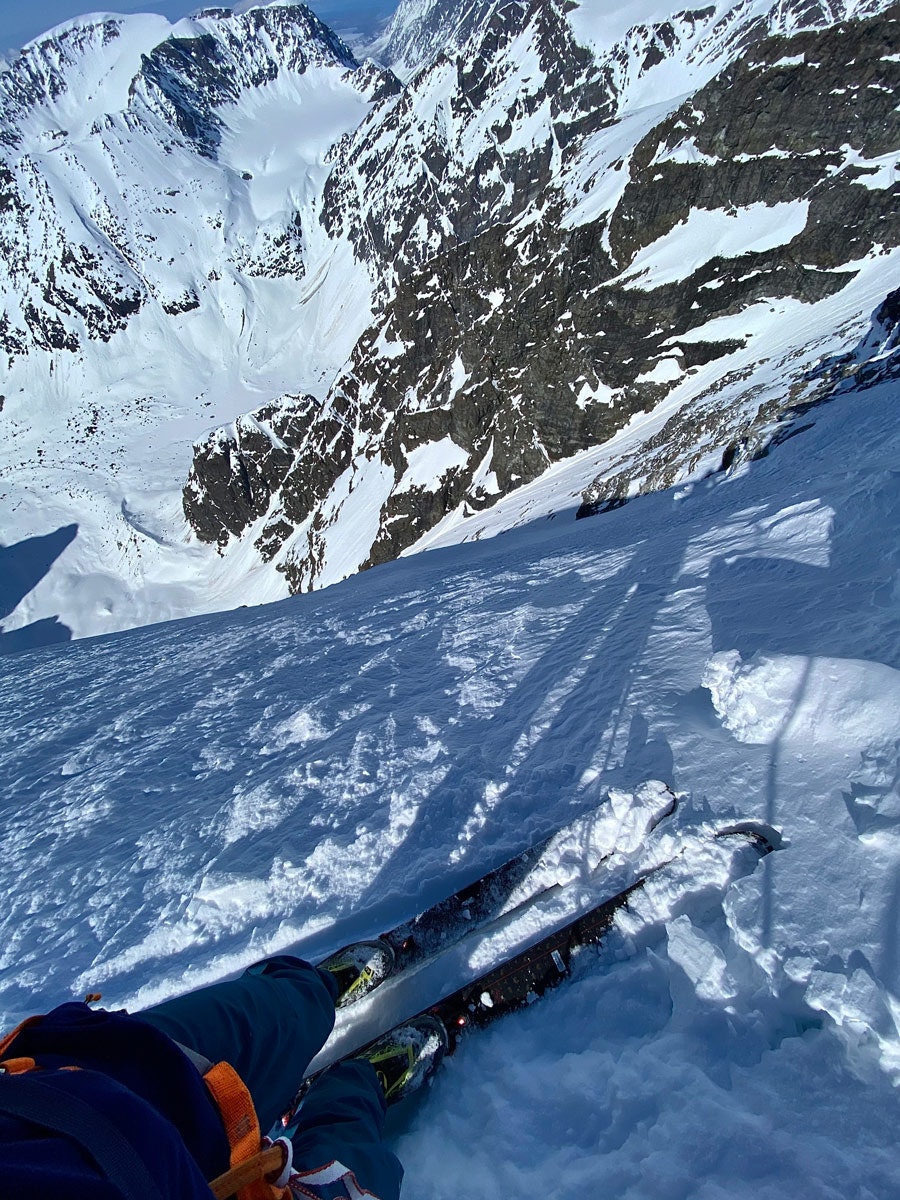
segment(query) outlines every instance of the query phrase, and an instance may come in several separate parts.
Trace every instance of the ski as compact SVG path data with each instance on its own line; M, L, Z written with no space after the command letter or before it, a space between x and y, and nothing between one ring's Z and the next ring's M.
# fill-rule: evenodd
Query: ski
M432 1074L443 1056L453 1054L467 1030L484 1028L503 1016L527 1006L569 976L573 954L579 948L600 943L611 928L618 913L627 907L630 900L655 876L670 867L686 852L684 845L675 856L649 869L618 893L606 899L413 1016L398 1023L392 1029L343 1056L341 1060L370 1055L377 1069L394 1045L399 1059L410 1053L409 1046L426 1031L439 1031L440 1044L431 1054L428 1070L415 1075L411 1065L409 1086L399 1086L395 1079L388 1094L389 1103L405 1098ZM751 850L753 866L775 847L758 829L737 827L717 831L713 836L718 842L737 838L740 848ZM317 1071L305 1080L291 1109L282 1119L286 1126L294 1120L304 1095L321 1072Z
M654 781L643 785L632 796L612 790L594 812L581 816L478 879L371 940L349 944L317 965L334 972L340 981L339 1009L357 1002L387 980L425 962L462 940L475 928L487 928L568 883L564 851L568 842L578 845L578 871L591 873L616 851L639 848L652 831L676 809L676 797L669 788ZM627 837L620 836L627 825Z
M459 989L427 1009L428 1014L439 1019L447 1031L447 1053L453 1053L461 1036L470 1028L482 1028L506 1014L526 1006L560 983L569 974L572 955L577 948L599 944L610 929L618 912L627 906L630 899L647 884L649 880L672 864L672 859L651 869L621 891ZM754 863L774 848L759 831L738 829L720 832L714 835L717 839L738 838L757 854Z

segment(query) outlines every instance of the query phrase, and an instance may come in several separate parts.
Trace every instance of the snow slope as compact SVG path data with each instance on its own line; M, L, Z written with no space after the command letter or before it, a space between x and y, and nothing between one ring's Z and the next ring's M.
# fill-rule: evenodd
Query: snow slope
M424 1199L600 1195L632 1200L895 1197L900 1189L896 1141L900 1071L900 585L897 387L888 383L843 395L804 416L805 428L766 457L576 523L563 483L554 513L497 536L402 559L333 588L258 609L198 618L5 657L0 742L5 851L1 864L0 1008L4 1026L88 989L103 990L107 1005L136 1007L225 976L265 953L294 946L314 958L357 936L372 935L605 799L613 816L641 804L645 779L671 784L682 802L653 840L613 861L608 887L668 850L685 849L677 867L656 877L601 950L580 954L572 980L540 1002L464 1043L417 1107L393 1117L389 1135L407 1167L406 1195ZM388 993L395 1015L423 989L447 990L523 935L511 926L440 961L408 992ZM735 879L702 833L741 820L772 830L781 848ZM570 846L571 905L604 891L578 883L578 854ZM528 932L561 915L551 904Z

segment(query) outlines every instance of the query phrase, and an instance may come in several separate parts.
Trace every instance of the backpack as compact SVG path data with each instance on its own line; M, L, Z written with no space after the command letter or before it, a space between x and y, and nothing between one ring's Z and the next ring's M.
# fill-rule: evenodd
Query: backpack
M5 1056L21 1032L44 1020L33 1015L0 1041L0 1114L17 1117L73 1140L93 1158L104 1175L130 1200L164 1200L138 1152L123 1133L106 1116L80 1099L42 1081L44 1070L33 1058ZM226 1062L212 1064L185 1047L179 1047L196 1065L222 1120L230 1149L230 1169L208 1183L213 1195L220 1200L235 1196L239 1200L289 1200L291 1194L286 1185L291 1169L291 1144L284 1137L272 1143L262 1137L250 1092L235 1070ZM48 1075L57 1070L80 1070L76 1066L49 1068Z

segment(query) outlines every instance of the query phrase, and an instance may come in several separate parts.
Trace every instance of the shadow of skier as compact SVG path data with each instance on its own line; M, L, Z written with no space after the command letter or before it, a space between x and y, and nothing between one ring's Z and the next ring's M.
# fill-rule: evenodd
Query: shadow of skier
M49 572L52 566L76 537L78 532L78 524L71 524L46 535L29 538L10 546L0 546L0 619L8 617ZM29 649L70 640L72 631L55 616L34 622L22 628L7 632L0 630L0 653Z

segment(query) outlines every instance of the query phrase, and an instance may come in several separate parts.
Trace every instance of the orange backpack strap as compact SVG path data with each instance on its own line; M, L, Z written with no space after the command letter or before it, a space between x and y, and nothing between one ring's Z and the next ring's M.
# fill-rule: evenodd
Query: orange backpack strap
M282 1176L288 1163L288 1150L281 1140L259 1151L244 1162L211 1181L209 1185L217 1200L225 1200L234 1195L245 1195L244 1189L260 1180L267 1180ZM283 1194L283 1190L274 1185L267 1183L268 1188L267 1197Z
M219 1110L231 1150L229 1171L212 1182L214 1194L221 1200L236 1193L238 1200L280 1200L288 1195L286 1189L269 1183L265 1176L273 1174L277 1177L284 1173L286 1153L282 1145L277 1143L268 1150L278 1150L278 1161L266 1151L261 1151L262 1141L258 1120L249 1090L231 1065L221 1061L212 1067L202 1076Z
M7 1075L13 1075L29 1073L37 1070L37 1065L34 1059L29 1057L18 1057L3 1060L0 1064L0 1069Z
M10 1033L4 1036L0 1040L0 1060L2 1060L6 1052L10 1047L18 1035L26 1028L40 1022L45 1018L41 1015L35 1015L27 1018L23 1021Z

